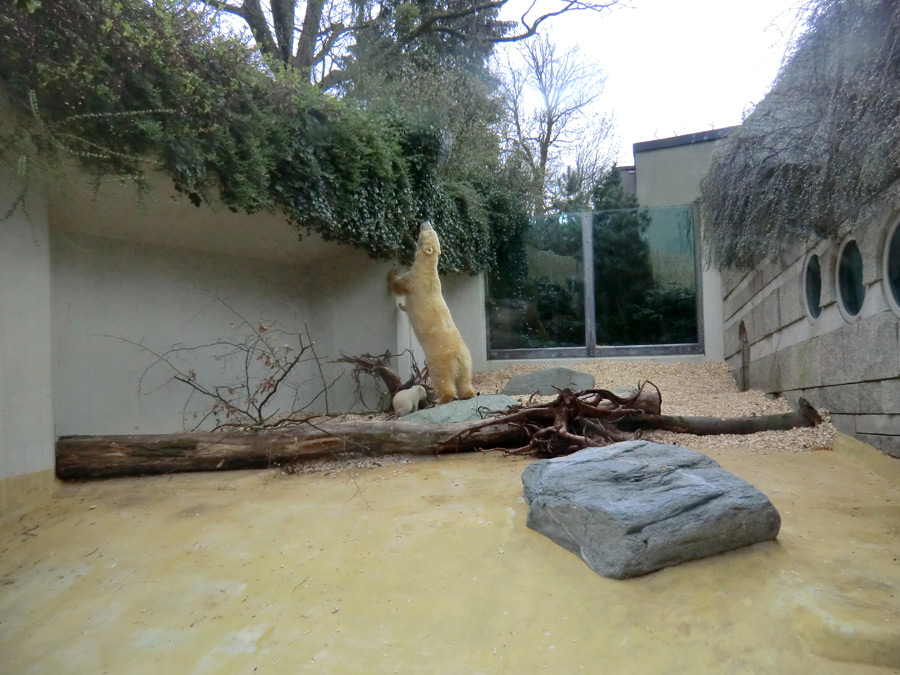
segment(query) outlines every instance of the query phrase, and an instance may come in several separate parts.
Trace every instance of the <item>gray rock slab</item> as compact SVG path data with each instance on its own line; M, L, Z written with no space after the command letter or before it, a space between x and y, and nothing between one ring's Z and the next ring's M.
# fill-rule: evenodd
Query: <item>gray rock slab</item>
M722 469L715 460L686 448L643 441L628 441L601 448L588 448L565 457L537 461L526 468L522 476L525 498L530 506L526 525L581 557L597 574L616 579L632 578L670 566L777 538L781 522L779 513L764 494L744 480Z
M506 411L510 406L519 403L514 397L498 394L477 396L471 399L453 401L449 403L431 408L420 410L400 418L403 421L425 424L442 424L469 421L481 419L480 408L492 411Z
M530 395L536 391L540 395L553 395L557 393L555 387L559 389L568 388L576 391L594 388L595 380L594 376L585 372L563 367L553 367L519 375L511 378L504 388L503 393L510 395Z

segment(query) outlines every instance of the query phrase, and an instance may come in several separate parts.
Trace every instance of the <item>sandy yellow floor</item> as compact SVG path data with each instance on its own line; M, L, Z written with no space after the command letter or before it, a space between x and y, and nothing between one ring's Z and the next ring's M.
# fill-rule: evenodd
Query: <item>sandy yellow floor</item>
M520 476L526 462L492 455L458 456L332 475L281 475L271 471L183 475L67 485L53 483L46 475L0 483L0 670L5 673L595 673L622 674L773 673L859 674L900 672L900 482L897 464L856 447L857 457L845 451L760 456L729 451L713 457L763 490L781 511L783 526L779 540L623 582L600 578L575 556L526 528Z

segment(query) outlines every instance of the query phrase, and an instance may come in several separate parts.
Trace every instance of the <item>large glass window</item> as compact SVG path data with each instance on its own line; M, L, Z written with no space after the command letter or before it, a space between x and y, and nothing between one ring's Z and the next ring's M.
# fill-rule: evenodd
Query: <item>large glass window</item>
M889 304L895 313L900 317L900 223L895 223L892 230L888 235L883 262L883 273L885 289Z
M698 342L696 277L692 209L683 207L606 211L593 213L593 249L596 333L596 344L603 346L689 344Z
M547 216L533 219L527 233L518 241L506 242L500 254L499 269L488 282L488 349L490 358L537 358L557 356L684 354L701 352L699 318L698 271L692 206L614 210Z
M806 309L811 319L817 319L821 314L822 309L821 304L821 289L822 285L821 268L819 257L817 254L813 254L807 260L804 278L804 290L806 302Z
M499 273L493 275L489 281L488 314L490 349L510 350L585 347L585 311L584 290L585 286L582 239L582 219L577 213L535 218L524 237L518 241L507 242L503 250L499 251Z
M855 240L849 240L843 245L839 254L839 259L837 271L837 284L839 292L839 305L843 313L848 320L858 315L861 310L866 291L863 281L863 260L857 244Z

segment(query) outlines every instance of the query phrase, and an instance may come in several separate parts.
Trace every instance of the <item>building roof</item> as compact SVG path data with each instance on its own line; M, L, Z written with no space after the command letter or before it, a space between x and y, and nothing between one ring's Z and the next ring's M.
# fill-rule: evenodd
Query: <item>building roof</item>
M712 129L695 133L636 143L633 144L633 150L634 154L641 152L657 150L674 147L718 140L725 137L739 126L731 126L717 129Z

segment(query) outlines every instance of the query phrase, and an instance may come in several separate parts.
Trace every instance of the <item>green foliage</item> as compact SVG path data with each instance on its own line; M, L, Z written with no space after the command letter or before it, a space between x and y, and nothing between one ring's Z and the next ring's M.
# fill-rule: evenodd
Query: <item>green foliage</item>
M302 232L316 232L325 239L362 248L375 259L411 259L419 219L431 218L444 240L443 270L475 272L495 264L494 247L522 224L512 190L502 197L483 171L445 175L440 170L443 127L414 116L364 110L323 96L289 69L263 61L256 51L217 30L213 15L198 13L192 6L173 0L44 0L16 3L0 12L0 81L17 109L15 126L2 132L5 162L58 166L73 159L97 177L124 176L140 183L148 170L163 169L194 204L216 200L241 213L278 209Z
M709 263L748 269L777 255L788 243L839 236L841 228L852 223L885 188L900 179L900 126L897 112L900 107L900 3L887 0L819 0L807 4L807 27L769 93L739 128L720 143L703 184L701 198L705 214L704 238Z
M694 289L671 284L662 285L654 276L647 230L651 223L651 212L639 208L635 197L622 188L620 172L613 167L592 190L592 223L596 333L597 345L645 345L694 343L698 340L696 293ZM516 268L501 266L490 276L488 309L492 349L582 346L585 340L582 235L581 213L541 217L533 221L526 236L519 240L515 255L509 254L525 272L523 276L509 276Z
M641 309L646 298L646 290L653 285L653 274L650 259L650 247L644 235L651 220L647 212L635 209L636 199L622 191L618 171L612 171L604 183L597 187L594 196L595 205L605 209L594 214L593 227L595 282L595 312L597 320L597 342L604 345L649 343L642 334Z
M663 286L655 279L650 257L651 251L646 235L652 216L646 209L639 209L636 197L623 189L619 172L614 168L594 190L593 198L595 211L593 234L594 248L596 332L598 344L614 345L694 343L698 341L696 291L673 284Z

